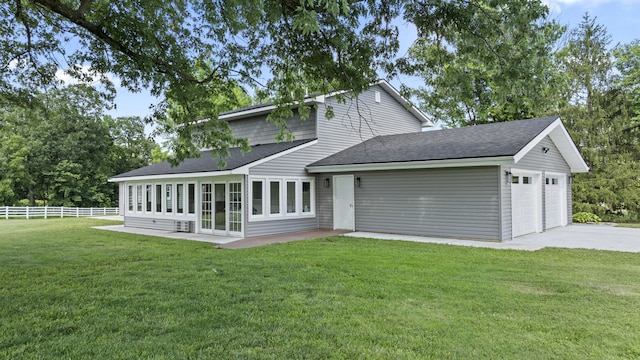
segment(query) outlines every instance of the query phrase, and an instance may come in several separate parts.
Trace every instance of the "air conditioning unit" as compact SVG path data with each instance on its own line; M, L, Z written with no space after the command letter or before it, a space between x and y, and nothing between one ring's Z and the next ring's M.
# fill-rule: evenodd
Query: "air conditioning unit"
M194 221L176 221L175 224L175 230L178 232L187 232L191 233L195 232L195 225Z

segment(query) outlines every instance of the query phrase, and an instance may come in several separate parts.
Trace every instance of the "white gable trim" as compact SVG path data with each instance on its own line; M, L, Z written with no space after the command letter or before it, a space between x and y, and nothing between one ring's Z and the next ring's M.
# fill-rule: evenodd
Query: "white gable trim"
M162 174L115 178L108 179L108 182L119 182L130 181L163 179L186 178L191 178L212 177L230 175L248 175L250 168L260 165L264 163L305 148L319 143L317 139L316 139L292 148L261 159L235 169L222 171L197 172L191 173Z
M363 171L386 170L417 169L436 168L459 167L486 166L496 166L510 164L514 164L513 157L509 156L501 157L479 158L473 159L457 159L439 160L419 161L399 162L364 164L335 165L327 166L323 166L307 167L307 172L312 173L343 172Z
M549 136L554 143L569 166L572 172L588 172L589 168L582 157L563 124L562 123L559 117L514 156L515 163L518 163L521 159L547 136Z

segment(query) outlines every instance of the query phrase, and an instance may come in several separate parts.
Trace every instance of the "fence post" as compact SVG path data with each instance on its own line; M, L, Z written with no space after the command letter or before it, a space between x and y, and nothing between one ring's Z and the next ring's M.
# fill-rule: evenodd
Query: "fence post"
M5 216L8 221L9 218L9 206L5 206Z
M64 206L61 206L60 209L60 217L62 218L64 215Z
M46 205L44 208L44 218L47 219L47 211L48 207Z
M103 215L106 215L106 207L104 207L103 210Z
M29 208L27 205L26 210L26 219L29 219Z
M79 209L80 208L76 207L76 217L79 217Z

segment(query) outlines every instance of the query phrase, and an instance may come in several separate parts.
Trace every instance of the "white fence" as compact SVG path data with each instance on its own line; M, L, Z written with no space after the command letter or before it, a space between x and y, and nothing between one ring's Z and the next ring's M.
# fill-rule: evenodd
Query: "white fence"
M64 207L43 206L45 207L17 207L5 206L0 208L0 216L4 215L6 219L13 217L25 217L28 219L31 217L42 217L46 218L51 217L83 217L109 215L118 215L119 211L118 208L92 208Z

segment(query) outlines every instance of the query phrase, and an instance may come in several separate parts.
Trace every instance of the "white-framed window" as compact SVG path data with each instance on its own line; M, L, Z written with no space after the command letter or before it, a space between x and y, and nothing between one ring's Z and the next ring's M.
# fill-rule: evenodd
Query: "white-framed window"
M312 178L307 180L302 180L301 193L302 205L301 209L303 214L315 214L315 200L314 181Z
M143 208L143 186L141 185L136 185L136 208L137 212L142 212Z
M265 196L264 186L265 180L263 179L250 179L251 205L251 217L264 217L265 212L264 210L265 200L264 202Z
M155 187L155 212L158 213L162 213L162 208L163 208L162 204L163 200L163 188L162 184L156 184Z
M146 185L145 186L145 205L146 203L145 211L147 212L151 212L152 210L152 199L153 201L152 194L152 185L148 184Z
M166 213L172 213L173 211L173 184L166 184L165 187L165 205Z
M286 215L292 214L296 214L297 212L297 182L296 180L291 180L287 179L285 187L286 209Z
M128 209L131 213L134 209L134 200L133 202L134 196L133 191L133 187L132 185L128 185Z
M188 214L195 214L195 183L188 183L187 186L187 210Z
M269 191L268 195L269 199L269 215L271 216L280 215L282 211L281 202L281 181L279 180L269 179L268 184L269 182Z
M250 177L249 181L251 205L252 207L249 218L251 220L258 220L281 219L315 215L315 178L261 177Z
M176 210L178 214L184 214L184 202L185 204L184 184L180 183L179 183L177 184L176 185Z

